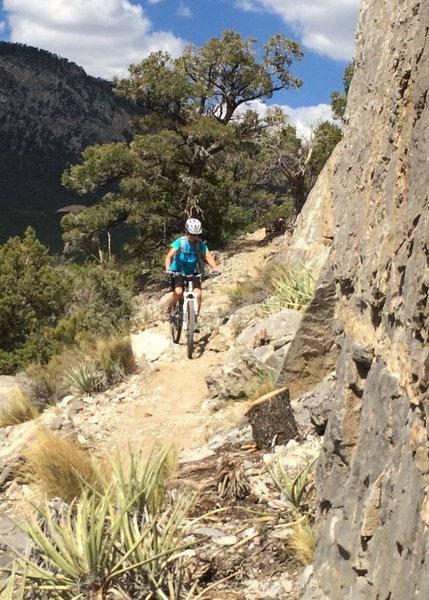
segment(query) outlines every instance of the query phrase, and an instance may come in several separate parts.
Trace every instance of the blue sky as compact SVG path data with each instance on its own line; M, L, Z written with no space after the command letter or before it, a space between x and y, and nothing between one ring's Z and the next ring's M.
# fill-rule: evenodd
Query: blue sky
M353 57L355 36L360 0L81 0L1 0L0 5L0 39L22 43L51 51L82 66L88 74L110 79L113 75L126 76L128 66L139 61L153 51L160 49L168 51L173 56L179 55L186 44L203 45L210 37L220 37L225 29L240 31L243 37L254 36L260 48L270 35L280 33L299 42L304 52L304 58L293 66L293 73L305 81L301 89L285 91L275 95L269 103L281 105L293 123L304 128L330 116L330 95L333 90L343 91L343 70Z

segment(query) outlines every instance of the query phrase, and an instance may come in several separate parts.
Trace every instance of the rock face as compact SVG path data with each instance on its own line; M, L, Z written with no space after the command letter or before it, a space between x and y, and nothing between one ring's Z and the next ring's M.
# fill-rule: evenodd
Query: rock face
M427 424L429 365L428 323L429 253L429 139L428 135L429 119L429 12L426 4L415 0L391 0L388 4L374 0L362 0L358 30L355 73L349 94L344 138L336 155L332 185L334 238L329 260L335 285L333 333L339 350L334 401L324 438L322 454L318 465L319 539L315 557L313 585L319 586L318 595L310 591L306 598L405 600L429 597L429 449ZM282 384L287 386L287 378L283 372Z

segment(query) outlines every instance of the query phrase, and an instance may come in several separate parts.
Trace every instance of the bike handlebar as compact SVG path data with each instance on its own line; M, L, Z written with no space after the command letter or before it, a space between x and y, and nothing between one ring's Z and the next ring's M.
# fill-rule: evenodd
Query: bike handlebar
M216 270L209 273L201 274L199 274L185 275L179 272L175 271L165 271L164 269L164 273L170 275L174 275L183 277L185 279L191 279L194 277L198 277L202 279L206 279L218 276L222 273L221 272Z

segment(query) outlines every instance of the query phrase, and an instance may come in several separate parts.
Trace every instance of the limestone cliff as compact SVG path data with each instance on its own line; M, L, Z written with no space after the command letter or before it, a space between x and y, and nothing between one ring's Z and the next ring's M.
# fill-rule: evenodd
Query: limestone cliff
M356 69L349 94L343 142L335 156L331 186L334 238L321 291L330 283L335 289L331 334L338 349L336 393L318 467L319 537L314 566L314 579L319 592L308 592L307 598L405 600L429 597L429 450L427 425L429 365L428 323L429 253L429 98L429 11L426 3L415 0L362 0L357 36ZM281 380L287 384L287 364Z

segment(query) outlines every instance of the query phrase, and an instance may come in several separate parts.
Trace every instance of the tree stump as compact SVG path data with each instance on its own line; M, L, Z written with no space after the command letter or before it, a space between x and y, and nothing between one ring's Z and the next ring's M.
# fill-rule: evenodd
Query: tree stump
M270 448L275 445L281 445L286 443L290 440L296 438L298 431L293 411L290 405L289 393L287 388L280 388L261 397L251 404L246 413L250 424L252 428L252 435L258 449Z

